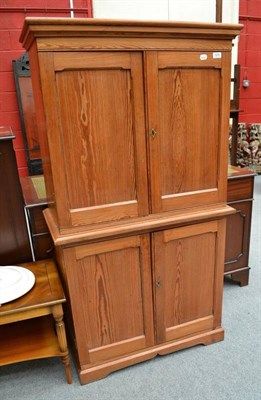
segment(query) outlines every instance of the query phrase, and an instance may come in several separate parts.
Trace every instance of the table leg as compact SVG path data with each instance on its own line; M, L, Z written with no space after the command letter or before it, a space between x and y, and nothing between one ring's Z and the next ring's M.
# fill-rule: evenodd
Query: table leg
M70 358L67 343L65 327L63 320L63 309L61 304L58 304L53 307L52 313L55 321L55 325L60 349L62 353L61 357L62 361L65 366L67 381L69 384L72 383L72 379L70 367Z

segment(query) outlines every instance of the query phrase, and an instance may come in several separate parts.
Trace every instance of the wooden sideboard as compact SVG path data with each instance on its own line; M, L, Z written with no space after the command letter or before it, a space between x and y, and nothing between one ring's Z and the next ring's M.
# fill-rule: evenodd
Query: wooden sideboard
M29 53L32 80L49 208L43 211L56 248L56 255L68 302L67 319L78 367L81 382L86 383L100 378L117 369L197 344L209 344L223 339L224 333L221 323L226 217L235 211L226 204L231 52L233 38L239 34L242 25L78 19L26 18L20 41Z
M229 166L228 173L228 188L227 201L230 206L236 209L236 214L228 216L227 223L226 245L225 260L225 275L230 275L233 280L239 282L240 286L244 286L248 284L249 278L249 267L248 263L249 259L249 252L251 228L252 204L253 200L254 178L256 174L253 171L233 166Z

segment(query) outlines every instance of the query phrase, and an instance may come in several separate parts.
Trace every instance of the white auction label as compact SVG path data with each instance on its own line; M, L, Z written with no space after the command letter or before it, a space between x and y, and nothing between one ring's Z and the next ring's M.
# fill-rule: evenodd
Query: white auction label
M218 59L222 58L222 53L220 52L213 52L213 59Z
M200 56L200 60L207 60L208 56L207 54L201 54Z

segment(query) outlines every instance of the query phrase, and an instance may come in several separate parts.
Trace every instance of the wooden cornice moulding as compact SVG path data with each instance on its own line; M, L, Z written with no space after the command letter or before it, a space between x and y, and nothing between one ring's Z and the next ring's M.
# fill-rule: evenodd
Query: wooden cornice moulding
M125 235L146 233L152 231L167 229L194 223L216 219L223 218L236 212L235 209L225 204L220 204L218 205L201 207L186 209L181 212L180 210L176 211L150 215L145 217L141 217L136 219L120 221L109 223L92 225L86 229L86 227L72 228L67 232L66 230L60 232L57 223L54 210L50 208L43 211L46 221L54 242L55 246L69 246L73 244L85 242L84 243L114 238Z
M182 22L160 21L144 21L122 20L99 19L65 18L27 17L25 20L22 32L19 40L28 51L34 38L56 38L57 41L59 38L86 37L104 37L133 38L137 37L142 38L160 38L164 39L183 38L214 40L212 39L225 40L231 40L237 36L243 27L242 24L207 23L195 22Z

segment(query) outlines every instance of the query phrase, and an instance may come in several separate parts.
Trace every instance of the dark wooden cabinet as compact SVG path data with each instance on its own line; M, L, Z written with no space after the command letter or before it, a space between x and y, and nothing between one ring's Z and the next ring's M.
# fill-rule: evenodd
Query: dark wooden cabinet
M225 263L225 275L230 275L233 280L239 282L240 286L244 286L248 284L249 278L249 252L251 228L252 204L253 200L254 180L255 174L253 171L233 166L230 166L228 172L228 188L227 201L230 206L236 209L236 213L228 217L227 222L226 242Z
M112 371L164 354L198 344L209 344L223 339L224 335L221 319L226 217L235 211L226 204L231 51L233 38L240 33L241 25L160 22L112 21L73 19L47 19L27 18L21 39L29 55L47 194L49 206L44 212L56 249L56 255L68 301L67 319L82 384L105 376Z
M0 127L0 180L1 184L0 193L0 265L11 265L32 260L31 256L23 206L23 201L15 154L12 141L15 137L12 133L11 129L7 127Z

